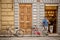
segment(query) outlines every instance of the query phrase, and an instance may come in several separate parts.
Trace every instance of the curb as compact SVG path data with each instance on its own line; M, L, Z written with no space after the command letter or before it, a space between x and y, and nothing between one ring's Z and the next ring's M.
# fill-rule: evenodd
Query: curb
M22 35L24 36L20 35L19 36L9 35L0 35L0 37L60 37L60 35L58 36L43 36L31 35Z

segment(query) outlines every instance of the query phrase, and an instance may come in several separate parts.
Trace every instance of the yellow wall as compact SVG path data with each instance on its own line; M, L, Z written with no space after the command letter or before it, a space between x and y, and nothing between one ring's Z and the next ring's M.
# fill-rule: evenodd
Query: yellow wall
M0 25L1 29L1 33L4 33L5 32L7 27L9 27L13 29L14 27L14 13L13 4L14 4L13 0L1 0L1 8L0 6L1 10L0 9L1 13L0 11L1 20L0 18L1 22L1 27ZM4 30L3 31L3 29L4 29Z
M1 29L1 4L0 4L0 29ZM0 2L1 3L1 2Z

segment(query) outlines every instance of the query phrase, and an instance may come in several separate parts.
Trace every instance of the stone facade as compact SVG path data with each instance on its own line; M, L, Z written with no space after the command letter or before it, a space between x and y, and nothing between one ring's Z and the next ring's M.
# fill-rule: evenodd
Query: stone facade
M0 30L1 28L1 0L0 2Z
M44 6L45 8L45 4L54 4L58 5L58 19L57 17L58 21L57 28L57 33L60 33L60 32L59 28L60 30L59 24L60 26L60 21L59 23L60 17L59 19L60 15L59 17L60 11L60 1L58 0L40 0L39 2L36 0L15 0L14 8L15 10L14 9L15 15L15 27L19 27L19 19L18 21L19 17L19 10L18 12L19 6L18 7L19 3L31 3L32 5L32 26L33 28L36 23L37 27L41 29L41 25L43 24L41 24L43 17L44 19L45 14L44 16L45 11ZM17 13L18 13L18 14L17 15Z
M57 29L57 33L60 33L60 0L40 0L39 2L36 0L0 0L0 30L1 32L0 33L6 32L1 29L6 29L9 25L11 29L12 28L13 31L14 29L14 27L19 27L19 3L31 3L32 5L32 26L33 28L36 23L37 27L41 29L42 23L41 25L42 19L43 19L45 15L44 16L45 11L44 6L45 8L45 4L54 4L58 5L58 16L57 20L58 18Z
M14 29L13 30L14 26L14 13L13 4L14 4L13 0L1 0L0 5L1 5L0 8L0 18L1 16L0 21L1 21L0 24L1 29L0 30L0 34L6 34L4 33L5 31L7 35L7 29L8 27L12 28L13 31Z

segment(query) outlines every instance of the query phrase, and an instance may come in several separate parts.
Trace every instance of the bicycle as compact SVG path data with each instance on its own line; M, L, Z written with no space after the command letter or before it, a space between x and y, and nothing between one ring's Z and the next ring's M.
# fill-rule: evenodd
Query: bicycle
M9 27L7 28L9 32L15 36L18 36L16 37L21 36L23 37L24 35L24 31L21 29L19 29L14 32L10 31L13 30ZM20 33L23 32L23 34Z

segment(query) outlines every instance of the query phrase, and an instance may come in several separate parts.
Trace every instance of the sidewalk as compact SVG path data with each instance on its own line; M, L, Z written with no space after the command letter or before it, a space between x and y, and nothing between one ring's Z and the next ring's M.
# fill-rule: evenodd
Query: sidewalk
M23 37L46 37L46 35L18 35L18 37L22 37L23 36ZM49 34L48 37L60 37L60 35L57 34ZM14 35L0 35L0 37L15 37ZM16 37L17 37L17 36Z
M60 37L0 37L0 40L60 40Z

